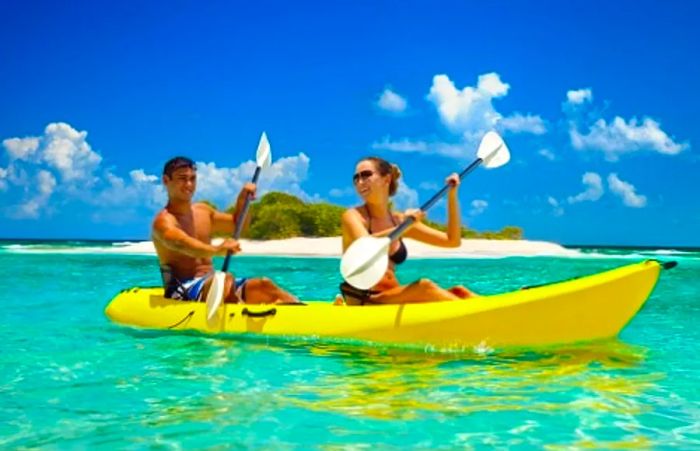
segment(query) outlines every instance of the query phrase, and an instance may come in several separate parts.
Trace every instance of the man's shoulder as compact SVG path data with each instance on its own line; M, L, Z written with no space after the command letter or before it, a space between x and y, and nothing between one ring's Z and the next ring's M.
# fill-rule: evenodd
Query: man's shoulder
M158 220L160 220L168 218L173 218L174 216L165 208L163 208L156 213L154 217L154 222Z
M164 208L157 212L153 219L152 224L152 229L157 229L170 224L175 221L175 217L171 213L167 211L168 210Z
M206 203L202 202L192 204L192 210L197 220L203 220L206 218L211 219L217 210L211 206Z
M212 207L212 206L205 202L196 202L192 204L192 208L200 210L211 211L211 212L216 211L216 209Z

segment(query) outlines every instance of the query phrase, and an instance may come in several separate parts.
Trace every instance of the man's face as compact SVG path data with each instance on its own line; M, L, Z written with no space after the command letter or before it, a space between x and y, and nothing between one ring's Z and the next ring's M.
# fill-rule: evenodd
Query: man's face
M169 178L168 174L163 176L163 181L170 199L186 201L190 201L196 189L196 181L197 175L195 170L188 167L183 167L175 170Z

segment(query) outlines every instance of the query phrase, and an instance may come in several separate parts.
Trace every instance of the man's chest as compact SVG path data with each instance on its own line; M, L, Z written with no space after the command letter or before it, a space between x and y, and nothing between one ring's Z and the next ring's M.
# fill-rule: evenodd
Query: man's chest
M192 215L177 218L179 226L189 235L204 241L209 241L211 234L211 219L209 213L195 210Z

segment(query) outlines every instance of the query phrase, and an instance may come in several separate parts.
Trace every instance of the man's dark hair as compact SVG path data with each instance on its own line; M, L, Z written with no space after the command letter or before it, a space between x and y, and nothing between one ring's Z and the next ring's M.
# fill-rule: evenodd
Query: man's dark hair
M163 169L163 175L167 175L168 177L172 177L173 172L181 168L190 168L196 171L196 166L194 162L190 159L182 156L178 156L173 158L166 162Z

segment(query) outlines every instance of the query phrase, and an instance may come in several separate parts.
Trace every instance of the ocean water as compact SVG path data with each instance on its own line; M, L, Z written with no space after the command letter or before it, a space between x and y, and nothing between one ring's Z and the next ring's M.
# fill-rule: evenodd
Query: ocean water
M439 351L395 348L377 345L341 345L308 340L224 339L169 332L140 331L114 325L102 314L106 304L121 288L159 284L155 257L121 252L129 243L5 242L0 244L0 300L3 307L0 328L0 449L36 448L59 449L381 449L578 448L700 449L700 326L700 252L689 250L586 249L576 258L539 257L494 259L410 260L400 270L402 281L428 276L442 284L464 283L480 293L494 293L528 285L589 274L647 258L679 261L679 266L663 274L649 302L615 341L540 349ZM233 267L239 275L267 275L304 299L331 300L339 281L337 259L235 257Z

